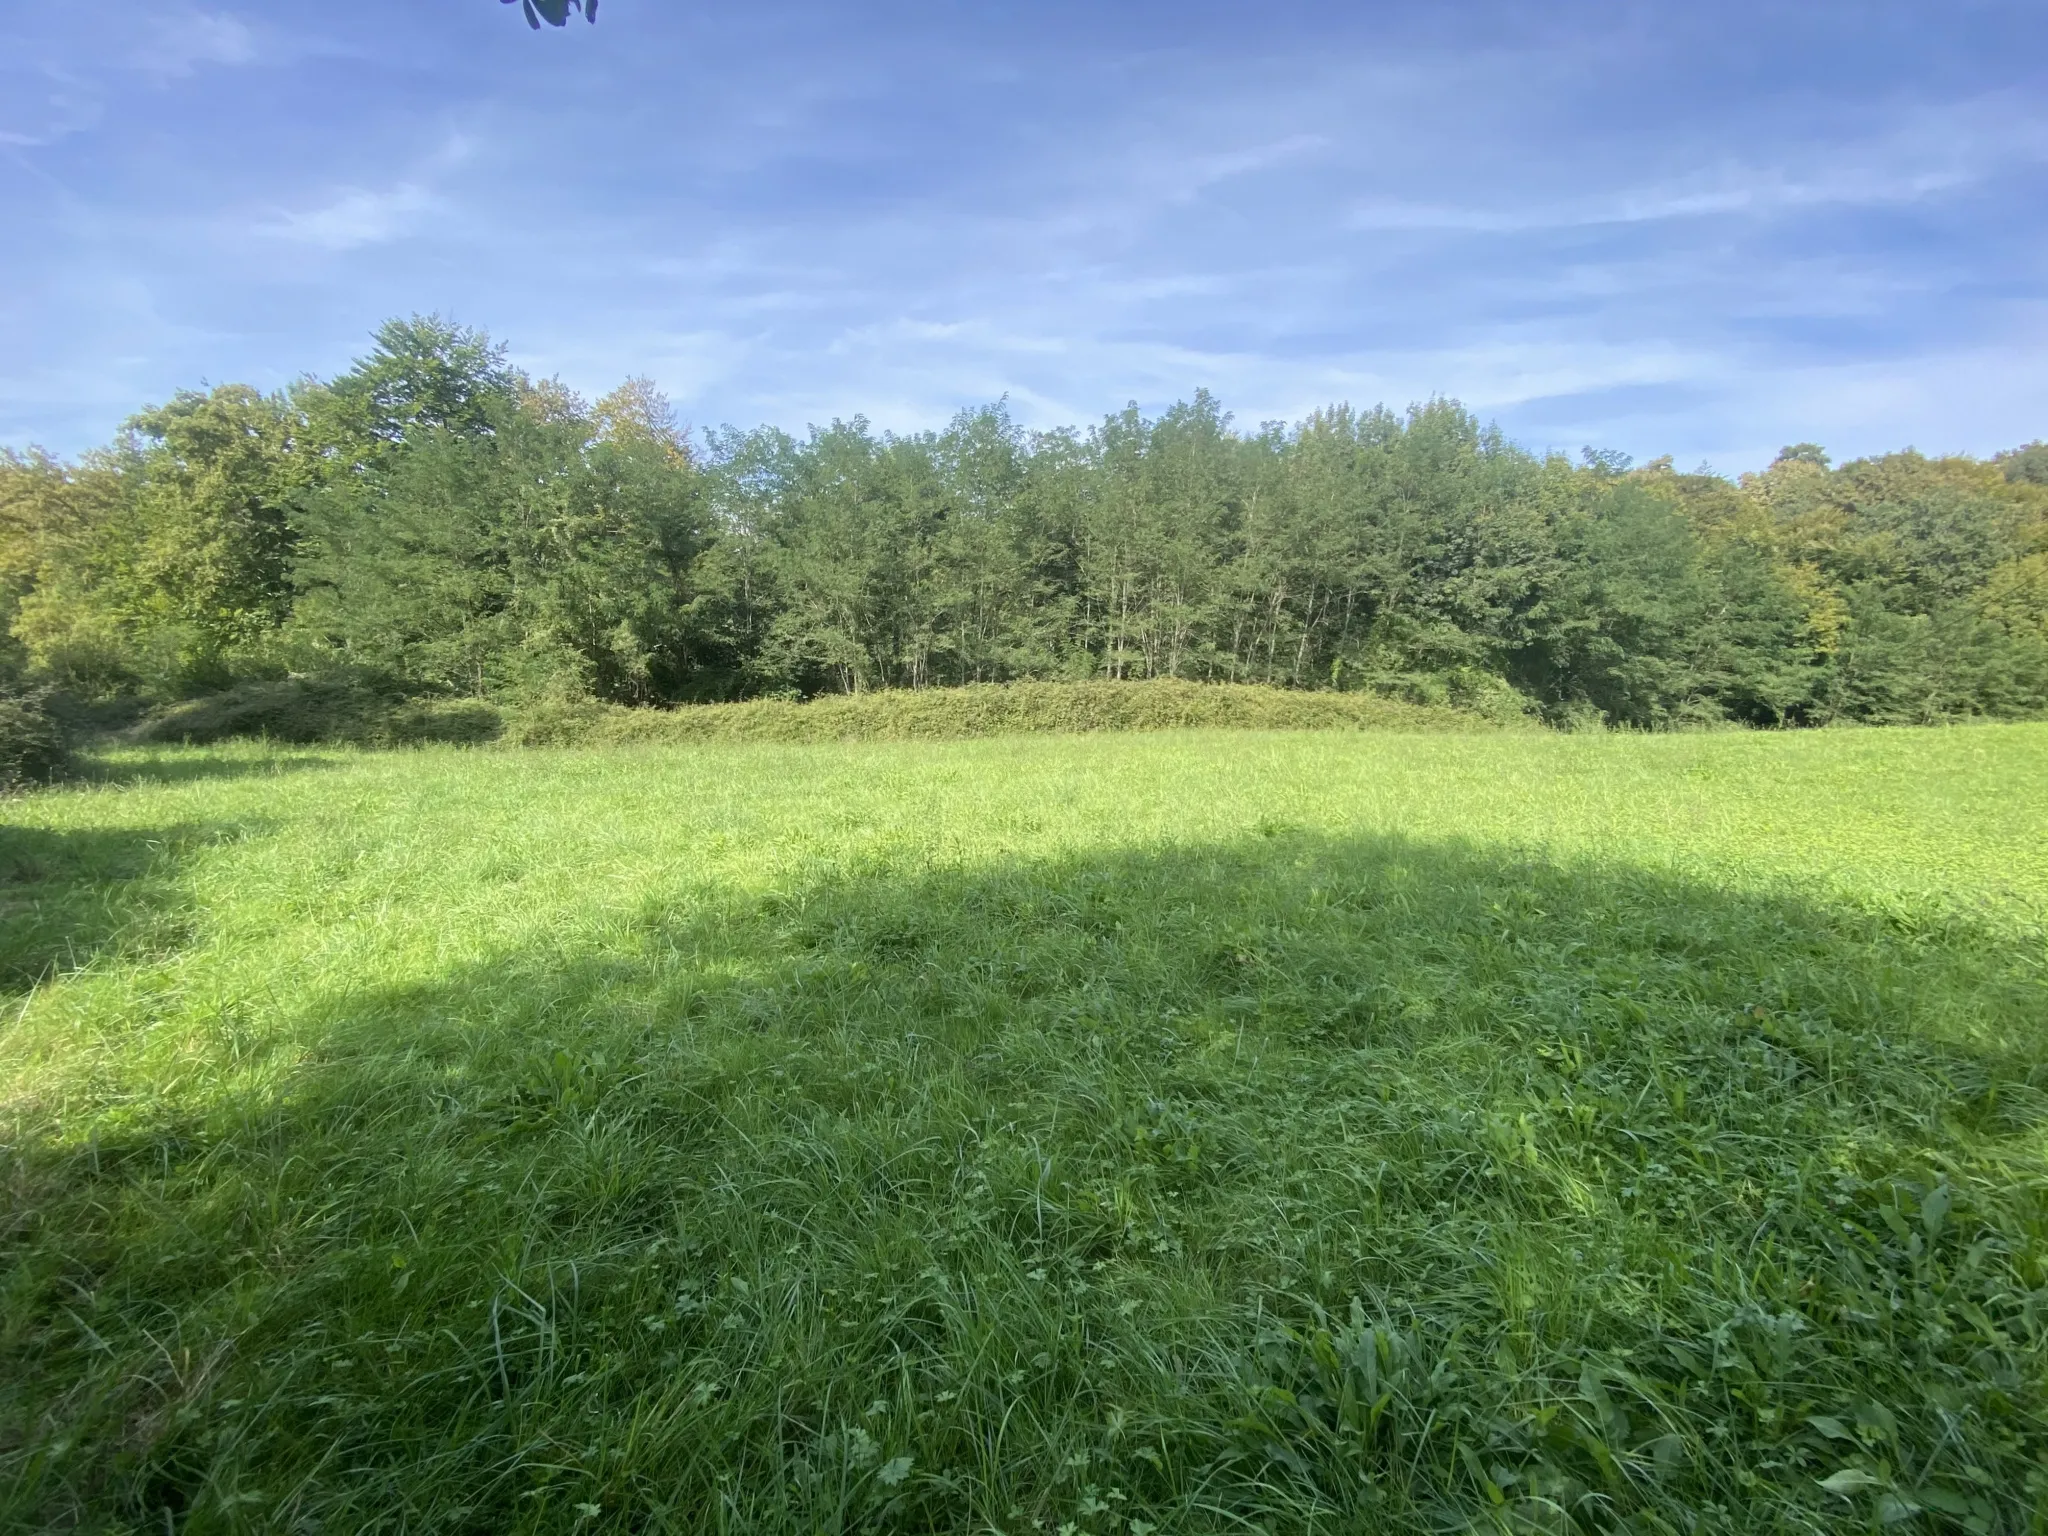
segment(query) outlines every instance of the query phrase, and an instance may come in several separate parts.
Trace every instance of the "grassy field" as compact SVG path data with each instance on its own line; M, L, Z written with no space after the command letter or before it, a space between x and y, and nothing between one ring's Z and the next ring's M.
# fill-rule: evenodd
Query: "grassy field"
M1154 1533L1511 1530L2041 1532L2048 1507L2048 726L1918 732L1623 736L1186 733L896 744L626 746L576 751L165 749L115 758L104 783L0 804L0 1180L0 1530Z

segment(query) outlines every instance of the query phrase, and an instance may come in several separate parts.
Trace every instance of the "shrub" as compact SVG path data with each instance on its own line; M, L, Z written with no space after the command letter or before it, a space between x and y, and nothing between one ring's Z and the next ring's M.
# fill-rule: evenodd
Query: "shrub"
M52 708L50 691L38 688L0 690L0 792L9 792L54 780L68 768L70 760L66 730Z
M1304 692L1255 685L1199 684L1175 680L1016 683L825 696L806 702L775 698L668 709L635 708L586 700L542 701L507 711L480 699L411 699L371 680L303 677L247 685L159 709L126 734L131 742L203 744L241 736L293 743L338 743L384 747L440 742L557 746L709 741L801 742L972 738L1017 734L1201 728L1387 730L1451 730L1501 727L1523 718L1496 698L1397 698L1375 693Z
M499 711L486 701L470 699L416 699L359 678L295 677L281 681L245 683L221 693L160 708L128 734L133 741L206 744L236 737L260 737L289 743L338 743L383 747L439 742L476 743L496 739L503 727Z
M829 695L803 703L774 699L660 710L587 703L538 706L512 716L504 739L524 746L732 740L786 742L970 738L1024 733L1195 728L1398 730L1474 729L1502 723L1498 715L1447 703L1424 703L1360 693L1306 692L1259 686L1154 680L1139 682L1022 683Z

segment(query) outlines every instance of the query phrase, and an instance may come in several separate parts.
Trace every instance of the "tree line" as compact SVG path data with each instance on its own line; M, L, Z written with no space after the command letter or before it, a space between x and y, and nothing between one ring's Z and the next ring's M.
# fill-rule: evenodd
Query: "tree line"
M513 369L488 337L434 317L390 321L347 373L268 394L238 384L185 393L135 416L112 445L68 463L34 450L0 456L0 617L8 676L91 699L169 700L292 675L360 676L411 694L663 704L1024 679L1173 677L1378 692L1642 728L1729 720L1765 726L2023 716L2048 712L2048 448L2038 443L1986 460L1900 452L1836 466L1810 443L1737 480L1588 450L1577 459L1530 454L1446 399L1395 412L1340 407L1242 432L1206 392L1149 419L1132 406L1085 430L1023 431L1000 404L961 413L943 431L891 435L858 418L797 436L771 428L687 434L650 384L634 380L594 403Z

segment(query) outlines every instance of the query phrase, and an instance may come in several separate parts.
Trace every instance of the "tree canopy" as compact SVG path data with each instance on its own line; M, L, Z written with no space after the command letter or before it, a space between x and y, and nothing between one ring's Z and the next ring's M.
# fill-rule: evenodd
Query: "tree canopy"
M775 428L687 433L651 382L633 379L594 403L514 369L488 336L432 316L389 321L349 371L269 395L238 384L184 393L135 415L115 442L70 464L30 451L0 458L0 613L11 671L89 696L176 697L262 677L347 671L411 692L507 698L582 697L646 704L1024 679L1172 677L1350 690L1616 724L1902 722L2035 714L2048 708L2048 475L2038 442L1987 461L1899 452L1838 465L1816 444L1793 444L1766 470L1732 480L1590 450L1577 461L1528 453L1448 399L1395 411L1334 405L1295 424L1242 431L1205 391L1151 418L1132 405L1087 428L1026 432L1000 402L962 413L943 430L894 435L857 417L795 435Z

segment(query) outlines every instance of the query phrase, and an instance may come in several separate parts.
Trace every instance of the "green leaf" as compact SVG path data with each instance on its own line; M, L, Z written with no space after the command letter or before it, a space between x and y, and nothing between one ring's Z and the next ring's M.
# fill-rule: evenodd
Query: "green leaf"
M1912 1495L1913 1502L1923 1507L1960 1517L1967 1516L1973 1513L1971 1502L1963 1496L1947 1489L1932 1486L1916 1489Z
M1863 1469L1851 1467L1839 1470L1827 1478L1817 1480L1820 1486L1832 1493L1847 1497L1862 1489L1879 1486L1879 1479Z
M908 1476L914 1464L914 1457L907 1455L902 1455L892 1459L879 1468L875 1475L878 1481L887 1486L893 1487L902 1484Z
M1947 1183L1940 1183L1922 1200L1921 1211L1922 1224L1930 1240L1938 1237L1952 1205L1952 1193Z

